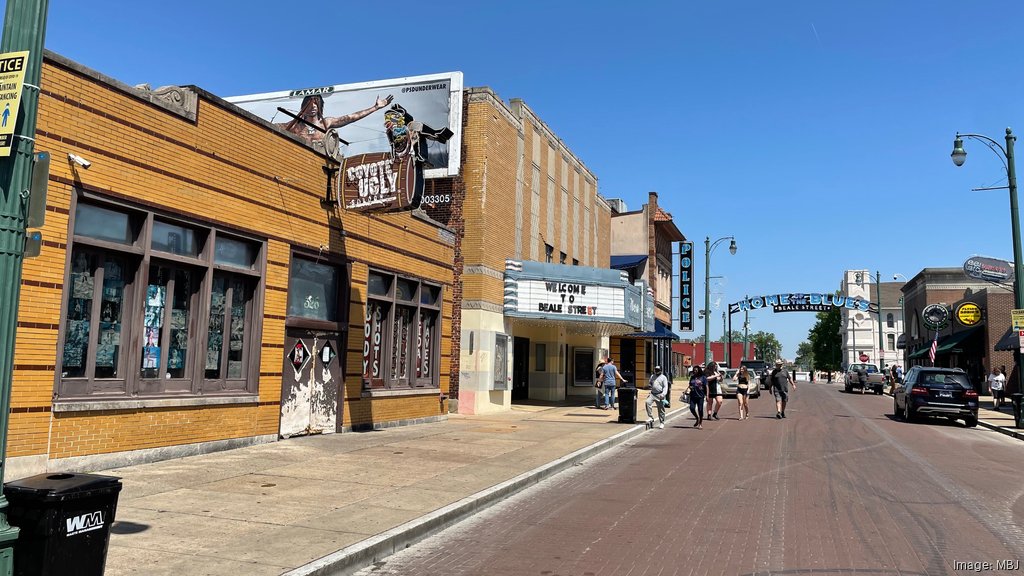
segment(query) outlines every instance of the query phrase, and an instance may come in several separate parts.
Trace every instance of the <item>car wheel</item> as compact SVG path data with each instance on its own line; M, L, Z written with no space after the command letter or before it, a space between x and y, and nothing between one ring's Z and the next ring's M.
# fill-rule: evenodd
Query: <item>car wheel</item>
M913 422L917 420L916 414L912 410L910 406L909 401L905 407L904 416L904 420L907 422Z
M965 423L966 427L975 427L978 425L978 421L977 417L969 417L965 418Z

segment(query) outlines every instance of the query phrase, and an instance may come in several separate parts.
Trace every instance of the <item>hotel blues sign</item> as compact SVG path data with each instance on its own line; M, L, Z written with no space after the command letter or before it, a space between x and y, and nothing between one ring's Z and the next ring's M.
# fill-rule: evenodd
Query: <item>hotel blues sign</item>
M729 314L749 310L755 310L770 307L774 313L785 312L828 311L834 308L843 308L865 312L877 312L877 307L874 303L859 297L851 297L829 293L786 293L749 297L739 302L729 304Z
M679 325L680 331L693 331L693 320L692 313L693 261L692 257L693 249L693 243L688 241L680 242L680 308Z

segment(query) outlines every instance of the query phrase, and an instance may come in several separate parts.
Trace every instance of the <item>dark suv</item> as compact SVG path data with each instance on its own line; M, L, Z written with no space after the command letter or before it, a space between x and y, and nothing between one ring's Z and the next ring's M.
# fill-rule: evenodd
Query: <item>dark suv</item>
M917 420L921 415L944 416L952 420L963 419L967 427L977 426L979 405L977 392L973 389L964 371L957 368L944 368L915 366L908 371L902 385L897 388L894 394L894 415L909 422Z

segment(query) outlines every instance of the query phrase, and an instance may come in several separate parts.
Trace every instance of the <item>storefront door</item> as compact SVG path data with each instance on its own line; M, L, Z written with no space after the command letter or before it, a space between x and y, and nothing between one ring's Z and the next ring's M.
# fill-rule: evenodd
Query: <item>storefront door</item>
M343 389L343 382L339 346L340 340L338 332L320 331L305 329L289 328L286 333L284 366L282 374L282 390L280 436L284 438L298 435L332 433L336 431L342 404L339 400Z
M511 401L526 400L529 396L529 374L530 342L529 338L515 337L513 347L513 368Z

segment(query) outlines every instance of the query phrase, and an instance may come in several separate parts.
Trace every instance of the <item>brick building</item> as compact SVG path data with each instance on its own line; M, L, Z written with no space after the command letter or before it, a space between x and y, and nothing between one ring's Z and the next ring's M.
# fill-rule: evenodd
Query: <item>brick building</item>
M619 368L629 380L645 383L653 373L654 366L662 365L668 373L675 374L671 360L671 343L679 338L672 329L672 307L673 245L687 240L674 222L672 215L658 206L658 193L649 191L648 201L640 210L628 211L621 200L614 199L609 201L613 209L611 219L611 268L628 272L630 281L643 278L652 289L654 302L654 330L610 338L610 348L613 356L619 359Z
M597 178L524 101L513 99L507 104L488 88L470 88L465 91L461 221L451 226L463 232L456 250L456 285L461 287L459 350L458 410L468 414L508 409L512 401L524 399L559 400L571 396L593 396L593 372L599 356L608 353L608 336L635 332L653 324L653 300L643 279L635 286L623 272L609 270L610 207L598 192Z
M50 52L43 65L36 149L52 153L42 255L25 262L19 311L7 464L15 476L57 469L100 468L275 440L280 436L386 426L444 418L451 374L455 233L421 212L365 216L320 203L325 191L325 157L300 139L194 86L152 91L129 87ZM384 376L372 382L364 379L363 353L368 306L392 323L378 323ZM89 169L67 160L69 152L91 160Z
M930 365L929 348L937 332L928 329L922 319L922 311L930 304L946 304L950 312L950 321L946 327L938 331L935 366L963 368L968 374L971 381L980 392L987 393L983 386L985 376L993 366L1006 367L1008 389L1012 392L1019 389L1019 376L1015 368L1012 348L999 350L997 344L1008 335L1013 298L1012 289L970 278L959 268L925 268L907 282L903 289L907 326L905 360L907 366ZM953 312L964 302L973 302L982 310L981 321L973 326L967 326L957 320Z

